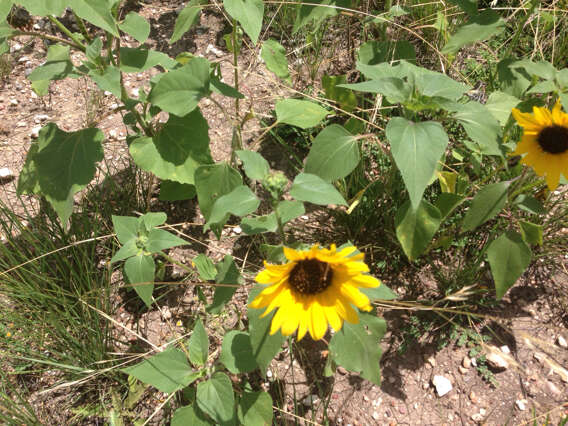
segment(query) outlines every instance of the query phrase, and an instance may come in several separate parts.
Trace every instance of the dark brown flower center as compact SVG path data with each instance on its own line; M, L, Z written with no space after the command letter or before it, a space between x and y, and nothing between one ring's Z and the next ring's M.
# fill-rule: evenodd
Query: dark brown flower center
M559 154L568 151L568 128L560 125L554 125L549 127L545 127L538 135L537 140L539 145L542 149L544 151L551 154Z
M294 290L302 294L316 294L322 292L328 287L330 286L332 279L332 270L329 264L315 259L304 260L299 261L289 274L289 283Z

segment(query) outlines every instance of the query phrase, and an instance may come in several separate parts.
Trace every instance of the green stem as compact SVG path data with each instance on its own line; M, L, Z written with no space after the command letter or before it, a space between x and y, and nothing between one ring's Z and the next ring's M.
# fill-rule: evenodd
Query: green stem
M286 240L286 236L284 231L284 227L282 223L282 221L278 212L277 209L278 202L275 199L272 204L273 204L273 211L275 215L277 223L277 229L280 236L281 241L283 245L286 245L287 241Z
M169 262L178 266L190 273L195 273L194 269L190 268L189 266L185 265L166 254L162 252L157 253Z
M48 16L48 18L51 22L57 26L59 30L70 38L78 47L81 51L85 52L86 50L86 46L68 29L55 17L53 16Z
M509 57L512 53L523 31L524 26L528 20L532 15L539 1L531 0L527 2L531 4L528 12L525 16L519 23L512 40L509 44L509 47L506 52L503 58Z
M73 14L76 21L81 32L88 44L92 43L91 42L91 38L87 30L83 20L73 11Z
M52 41L68 45L81 51L81 46L78 45L71 41L55 36L48 35L33 31L17 31L9 36L10 39L19 36L23 35L37 37L43 39Z
M231 163L234 167L236 164L236 156L235 151L242 148L241 129L239 122L239 112L240 108L239 99L235 98L235 120L233 126L233 135L231 143ZM239 92L239 81L238 60L237 37L237 21L233 19L232 43L233 51L234 84L235 89Z

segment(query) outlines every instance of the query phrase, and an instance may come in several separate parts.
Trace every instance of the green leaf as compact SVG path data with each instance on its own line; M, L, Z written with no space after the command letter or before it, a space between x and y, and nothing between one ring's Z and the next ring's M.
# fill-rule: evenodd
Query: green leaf
M151 172L160 178L187 184L195 184L194 176L198 167L204 164L209 164L213 162L209 147L208 124L198 108L184 117L170 116L167 122L158 134L152 138L146 137L137 138L131 144L129 149L135 163L142 169Z
M291 84L291 78L288 69L288 61L286 57L286 50L280 43L273 39L269 39L263 42L261 53L261 57L264 61L268 70L272 71L280 78Z
M372 65L384 62L388 62L402 60L406 60L410 62L415 62L416 58L415 50L412 44L405 40L395 41L386 40L388 41L371 41L361 44L357 53L357 61L363 64Z
M120 62L119 67L121 71L129 73L135 72L136 73L142 72L155 66L160 65L167 69L174 67L177 63L177 62L164 53L139 47L138 48L120 47Z
M249 321L249 326L250 340L254 358L260 368L264 371L268 366L274 357L281 349L282 345L286 338L278 331L273 335L269 335L270 326L274 312L260 318L265 309L255 309L247 307L247 314ZM247 306L248 306L265 287L258 284L250 291Z
M283 200L278 203L276 209L280 217L281 221L283 225L292 220L303 215L305 212L305 208L303 203L299 201L293 201Z
M401 117L395 117L390 120L386 128L386 135L391 145L391 151L396 164L400 171L404 182L409 193L411 202L414 209L418 208L423 194L434 174L438 162L444 153L448 142L448 138L442 126L436 122L426 122L416 123Z
M90 71L88 75L99 87L103 91L109 91L115 96L120 99L122 95L121 76L119 69L113 66L107 66L103 71L96 69Z
M193 261L198 269L198 273L201 279L205 281L214 280L217 274L217 271L213 263L210 258L205 255L201 253L194 258Z
M491 114L486 106L474 101L469 102L460 106L457 112L453 115L464 128L469 137L476 143L474 151L487 155L494 155L503 156L500 143L501 135L501 124Z
M149 232L155 227L163 225L167 219L167 215L163 212L148 212L137 219L143 225L145 230Z
M545 80L552 80L556 77L557 72L554 66L549 62L545 61L541 61L535 62L528 60L521 60L514 63L514 68L523 68L529 75L533 75L541 78Z
M146 19L140 15L134 12L129 12L124 19L119 25L120 30L130 35L140 43L144 43L147 39L150 33L150 25Z
M193 331L188 343L189 349L188 348L190 362L196 367L201 367L206 364L209 352L209 341L208 336L201 319L198 319L194 326Z
M240 225L245 234L249 235L253 235L262 233L267 232L275 232L277 229L277 220L275 215L272 212L271 214L252 218L247 217L243 218Z
M522 68L516 69L514 65L518 62L513 58L506 58L497 63L497 72L498 80L501 86L501 90L506 93L521 99L531 82L530 76Z
M450 0L450 3L456 4L457 5L465 12L470 16L475 16L478 12L477 0Z
M325 74L322 78L321 84L324 89L326 99L330 99L339 104L340 108L345 111L350 112L354 110L358 103L356 96L352 90L340 86L348 82L345 75L331 76Z
M412 261L419 257L427 249L429 244L440 225L442 217L439 210L434 206L426 201L422 200L416 210L412 209L407 201L397 212L395 219L396 235L407 257Z
M267 262L272 263L281 264L288 262L284 254L282 245L260 244L260 251Z
M446 192L447 193L441 193L436 200L435 206L440 212L442 221L443 220L448 217L453 210L466 200L464 197L460 195Z
M4 20L11 10L12 6L12 0L0 0L0 22L4 21ZM57 1L61 1L63 0L59 0Z
M522 237L525 242L530 245L537 245L542 246L543 242L543 229L542 225L538 225L530 222L524 221L519 221L519 223L521 230Z
M295 126L305 129L317 126L326 116L330 112L317 104L303 100L289 98L280 100L276 103L275 109L278 122Z
M63 224L67 223L70 215L73 203L73 195L85 187L94 177L96 169L96 163L103 159L102 142L105 136L99 129L90 128L68 133L60 130L55 123L49 123L40 130L38 139L36 143L37 148L30 151L26 160L28 173L19 179L27 179L33 182L27 189L45 196L55 209Z
M51 45L48 49L46 63L34 69L28 77L31 82L43 80L60 80L69 76L76 77L78 76L70 59L70 46L56 45Z
M231 381L227 375L218 371L212 375L211 379L204 382L199 383L197 387L196 400L199 407L217 423L223 425L230 423L233 418L235 405L234 395Z
M417 73L415 83L418 90L422 95L430 97L439 97L455 101L462 97L464 93L470 89L470 87L462 83L458 82L443 74L435 72L425 71L421 70Z
M340 205L348 205L340 193L336 190L334 186L315 175L306 173L299 173L296 177L292 186L290 189L290 195L300 201L306 201L314 204L323 205L335 204Z
M272 399L269 393L261 391L257 392L247 392L245 391L239 401L238 412L239 421L244 425L251 426L265 426L272 425L273 411L272 407L273 403Z
M159 200L164 201L176 201L193 199L196 195L195 186L190 184L183 184L178 182L167 180L165 180L160 183L160 189Z
M353 90L372 93L379 93L384 95L390 103L394 104L399 103L405 103L409 101L412 96L412 87L401 79L397 77L384 77L359 83L349 84L342 84L337 87L349 88Z
M465 216L462 226L463 231L471 231L497 215L503 208L507 200L507 191L509 186L509 182L501 182L492 184L485 186L479 190L473 199L470 207Z
M231 255L226 255L221 263L217 266L218 272L215 278L215 282L218 284L227 284L227 286L216 286L213 301L210 305L206 307L206 311L211 314L219 314L226 303L230 301L240 284L242 284L243 280Z
M254 355L249 334L241 331L232 330L226 333L223 339L221 354L219 359L231 373L236 374L250 372L257 368L257 364Z
M548 81L542 81L537 83L527 91L527 94L531 94L536 93L541 94L545 93L549 93L557 91L557 87L554 81L550 81L546 80Z
M232 190L229 194L224 195L216 199L213 204L207 224L209 225L213 223L225 223L230 214L241 217L253 212L258 208L260 201L251 190L248 186L241 185Z
M345 322L341 330L335 334L330 341L329 346L330 355L335 362L339 365L350 371L357 372L364 378L377 385L381 384L380 375L380 368L379 364L382 353L377 336L369 335L362 324L352 324Z
M187 244L186 241L174 235L169 232L162 229L152 229L149 233L147 242L145 248L148 252L152 253L156 253L166 249Z
M117 235L117 237L121 244L125 244L131 241L135 241L137 239L138 235L139 220L135 217L125 216L118 216L112 215L113 228Z
M111 264L128 258L136 255L140 253L141 249L139 248L135 239L128 241L116 252L111 259Z
M86 56L91 62L96 63L99 61L103 45L103 43L100 37L96 37L87 47L85 53Z
M534 197L521 194L515 199L514 203L521 209L529 213L536 214L542 214L546 213L546 210L540 201Z
M315 0L307 4L303 4L299 7L293 30L293 34L301 28L311 22L313 22L315 28L318 28L322 21L329 17L336 16L339 12L335 6L347 8L351 7L351 2L347 0Z
M69 4L69 2L65 0L18 0L14 2L24 7L31 15L38 16L47 16L49 15L60 16ZM3 0L3 5L10 5L12 1Z
M261 30L264 13L264 4L262 0L223 0L223 4L225 9L230 16L239 22L245 32L251 39L254 45L256 44Z
M243 99L245 96L233 87L223 82L217 77L211 77L210 83L212 91L220 94L224 96L239 99Z
M165 350L153 356L134 366L122 369L122 371L134 377L143 382L153 386L163 393L171 393L189 385L199 377L198 373L194 373L191 368L184 353L180 350L174 347L170 347Z
M116 37L120 36L117 26L111 11L111 4L109 0L69 0L66 5L71 6L72 10L81 18L100 28L101 28L110 33Z
M171 422L171 426L211 426L211 423L201 411L195 403L190 405L182 407L176 410L173 415Z
M199 15L201 10L201 6L206 3L202 0L192 0L187 3L183 10L181 11L176 20L173 33L170 40L169 39L169 44L172 44L176 42L194 25L198 22Z
M507 291L517 280L529 265L531 258L531 251L520 235L512 230L500 236L490 244L487 250L487 255L491 270L495 283L497 298L499 301Z
M305 164L305 172L316 175L328 182L332 182L345 177L351 173L359 163L360 159L359 146L356 138L341 126L337 124L333 124L323 129L314 140Z
M209 82L210 82L209 63L206 59L195 57L188 64L178 69L169 72L162 77L151 90L148 100L163 110L181 117L189 113L195 109L200 99L210 93Z
M237 187L242 185L242 178L239 172L226 163L216 163L218 164L206 165L198 167L195 172L195 183L200 209L207 222L209 219L215 200L224 195L229 193Z
M505 126L511 115L512 108L516 107L520 103L519 99L513 96L503 92L495 91L490 94L486 103L485 106L491 113L499 122L501 126Z
M265 158L260 154L256 152L252 151L244 150L239 150L235 152L239 158L243 163L243 167L245 172L248 177L252 180L262 181L270 172L270 168L269 164Z
M124 265L124 271L128 280L128 282L133 288L149 309L152 303L152 295L154 287L155 265L153 258L151 256L141 253L127 259Z
M372 300L370 301L381 300L393 300L398 298L399 296L392 290L382 282L379 286L374 288L361 288L360 290Z
M489 8L470 18L468 22L460 27L450 38L442 50L442 54L452 54L457 52L463 46L479 41L485 40L493 36L502 32L505 28L505 21L494 11L490 9Z

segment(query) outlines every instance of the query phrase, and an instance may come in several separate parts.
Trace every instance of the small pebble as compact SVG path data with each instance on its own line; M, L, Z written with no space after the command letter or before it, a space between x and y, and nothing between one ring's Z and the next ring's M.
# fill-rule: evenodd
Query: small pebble
M16 106L19 103L17 99L11 99L10 101L10 105Z
M41 129L41 126L36 126L31 129L30 136L31 138L36 139L39 137L39 133Z
M568 344L565 338L561 335L560 334L557 338L557 343L560 347L564 348L568 348Z
M509 350L508 346L504 345L505 346L501 346L500 349L503 353L508 354L510 354L510 348Z
M517 408L521 411L525 411L526 410L528 401L524 399L520 399L522 400L516 400L515 405L516 403Z
M438 396L440 397L444 396L452 390L452 385L450 381L450 380L443 376L435 375L431 383L435 386Z
M463 368L467 368L466 369L471 367L471 359L469 357L465 356L462 361L462 364Z
M12 171L8 168L0 168L0 180L8 180L14 177L14 175Z
M302 401L303 405L308 406L310 406L319 402L319 398L317 395L313 394L305 397Z
M233 233L237 234L241 234L242 232L242 228L239 226L235 226L233 229Z

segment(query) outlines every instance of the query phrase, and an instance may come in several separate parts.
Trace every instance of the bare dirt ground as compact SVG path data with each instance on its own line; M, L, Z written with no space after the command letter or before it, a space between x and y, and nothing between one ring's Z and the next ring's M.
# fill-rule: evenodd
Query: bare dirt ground
M389 332L382 343L382 386L376 386L341 368L330 378L322 377L327 353L325 344L306 339L292 348L285 346L270 367L268 376L256 380L271 393L276 406L275 424L320 424L326 419L333 425L374 425L533 424L543 424L547 418L554 424L568 414L568 298L568 276L564 259L559 259L556 272L533 267L498 305L481 312L491 318L475 324L478 334L491 337L479 350L494 361L475 365L475 339L459 333L444 340L436 327L427 329L435 314L379 307L379 313L387 319ZM46 49L41 41L23 38L12 44L13 71L0 85L0 168L6 167L18 175L39 126L53 120L65 131L77 130L93 122L105 133L105 160L100 173L115 173L127 166L126 129L112 97L102 93L84 79L58 81L51 85L49 97L41 98L35 96L25 75L44 60ZM139 12L150 20L154 29L147 45L174 56L186 50L220 63L225 81L231 85L233 77L230 56L222 42L222 35L228 32L227 22L220 11L213 8L204 11L197 26L172 46L166 44L181 3L173 1L148 1ZM115 319L124 327L117 327L117 336L121 333L134 342L139 335L155 344L161 344L184 332L180 322L195 314L197 301L193 292L182 287L163 302L161 309L140 316L131 314L127 306L119 306ZM290 91L258 62L258 51L245 48L241 55L241 90L246 96L245 104L259 117L270 117L270 112L279 96L290 95ZM230 253L245 263L245 267L254 272L260 264L260 258L248 257L253 241L228 227L222 242L188 225L182 229L194 242L189 249L178 249L173 256L186 262L201 251L217 260ZM213 155L216 160L227 159L231 137L231 127L219 109L205 99L200 106L209 123ZM20 199L15 195L15 179L0 184L0 198L17 212L38 207L32 198ZM34 404L48 422L56 413L59 393L33 399ZM244 288L235 295L235 303L223 319L224 328L236 323L238 312L246 304L247 292ZM396 290L402 299L411 300L413 295L407 293L405 280L383 277L385 284ZM128 74L126 84L129 91L142 90L149 74ZM149 415L163 395L149 393L139 408L140 416ZM262 132L259 120L250 120L244 130L244 142L251 142ZM295 225L326 228L317 210ZM434 384L440 375L449 381L451 389L442 397ZM184 220L193 224L203 223L194 205L188 209ZM220 345L221 339L211 329L212 345ZM283 167L284 158L274 158L273 168ZM418 278L419 284L427 289L429 280ZM174 269L170 278L180 277L180 272ZM296 359L290 364L290 349ZM447 324L438 320L440 330ZM160 424L160 416L153 421Z

